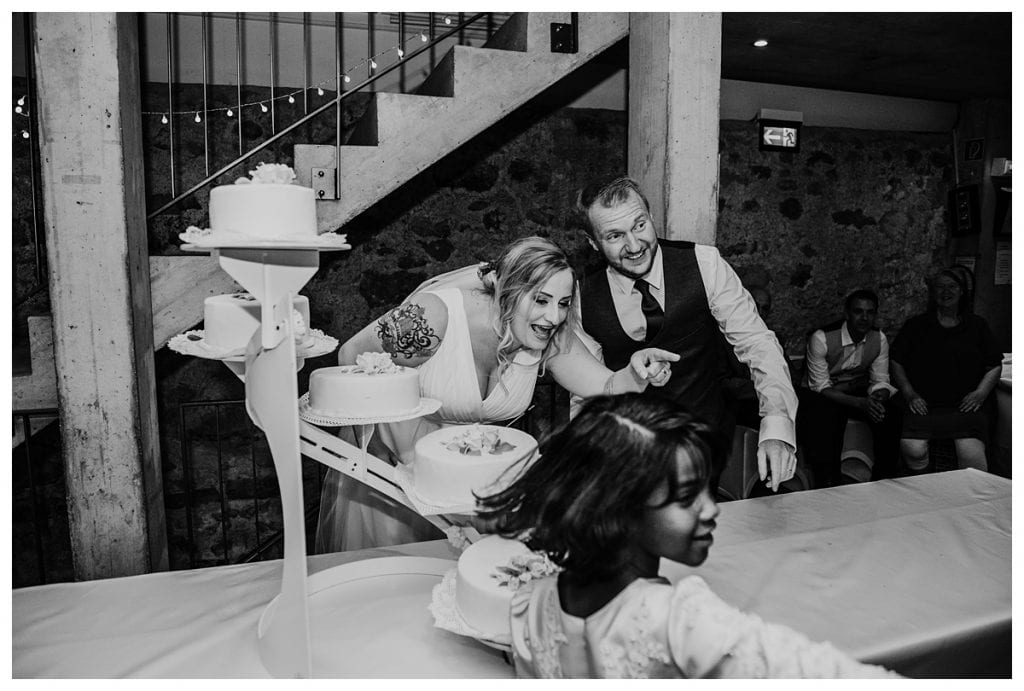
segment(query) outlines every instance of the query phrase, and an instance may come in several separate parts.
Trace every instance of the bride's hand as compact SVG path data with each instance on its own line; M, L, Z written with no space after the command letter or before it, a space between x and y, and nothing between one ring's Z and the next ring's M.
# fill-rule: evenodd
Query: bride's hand
M677 354L658 348L645 348L636 352L631 356L630 365L634 374L639 380L648 382L652 385L658 387L664 386L671 379L671 368L670 363L678 361L681 357Z

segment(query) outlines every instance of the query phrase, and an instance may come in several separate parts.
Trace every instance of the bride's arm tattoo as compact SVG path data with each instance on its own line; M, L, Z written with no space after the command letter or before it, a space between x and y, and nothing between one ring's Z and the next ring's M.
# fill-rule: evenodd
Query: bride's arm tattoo
M385 351L393 355L408 357L416 357L433 356L440 344L440 340L424 316L424 308L418 304L412 303L392 309L377 321L377 335L380 339Z

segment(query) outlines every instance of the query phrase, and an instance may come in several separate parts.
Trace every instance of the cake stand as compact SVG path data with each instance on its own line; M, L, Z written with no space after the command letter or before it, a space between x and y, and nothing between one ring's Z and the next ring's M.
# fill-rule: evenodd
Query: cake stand
M284 553L280 593L270 603L259 620L257 631L261 661L271 674L280 678L313 677L313 666L308 597L328 578L344 579L344 574L318 573L315 587L311 587L306 561L301 460L303 454L370 486L413 511L417 511L395 479L395 468L366 451L375 420L362 419L357 422L361 449L299 418L296 366L301 367L304 361L297 359L291 308L293 295L311 279L319 267L319 251L349 249L341 246L302 246L261 242L248 246L182 245L186 251L210 252L220 265L241 286L261 302L261 323L249 342L243 360L233 358L222 360L245 384L246 409L251 419L266 435L279 483L284 534ZM442 530L451 525L443 516L424 517ZM342 571L351 564L327 571Z

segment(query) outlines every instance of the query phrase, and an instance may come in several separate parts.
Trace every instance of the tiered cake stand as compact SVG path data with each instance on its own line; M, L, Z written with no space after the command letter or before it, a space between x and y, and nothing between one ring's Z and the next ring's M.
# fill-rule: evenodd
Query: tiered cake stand
M330 420L331 424L351 424L361 431L359 448L299 418L296 372L305 362L297 356L291 314L292 297L317 273L320 252L349 248L311 244L307 246L268 246L268 242L248 246L182 245L184 250L212 253L224 270L261 303L261 326L251 336L243 362L225 360L225 364L245 382L246 410L253 421L265 433L274 462L281 494L284 535L284 558L280 593L266 607L258 626L259 650L264 665L274 677L313 677L313 661L308 597L335 584L392 573L428 575L435 580L454 564L449 560L407 557L382 558L340 566L309 576L307 569L300 455L304 454L367 485L414 511L419 512L396 480L396 468L366 452L375 419ZM451 524L442 515L423 516L443 531ZM474 675L487 675L478 664ZM345 569L344 576L330 573ZM346 656L345 649L333 654Z

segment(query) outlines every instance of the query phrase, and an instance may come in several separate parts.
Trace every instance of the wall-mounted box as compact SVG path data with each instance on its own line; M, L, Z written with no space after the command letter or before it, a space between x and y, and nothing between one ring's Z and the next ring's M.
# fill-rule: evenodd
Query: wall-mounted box
M1004 176L1012 174L1012 160L1007 158L1000 157L998 158L993 158L991 164L990 175L995 176Z

